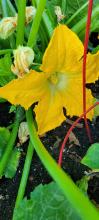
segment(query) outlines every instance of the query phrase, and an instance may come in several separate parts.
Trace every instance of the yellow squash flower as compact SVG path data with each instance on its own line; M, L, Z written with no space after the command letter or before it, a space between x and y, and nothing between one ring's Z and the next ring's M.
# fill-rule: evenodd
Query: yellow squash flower
M0 96L6 99L13 104L16 105L20 104L27 110L33 103L38 102L34 109L36 115L36 119L38 126L38 132L40 135L58 126L66 119L63 113L63 107L67 108L66 109L67 115L71 116L75 115L79 116L82 112L83 107L82 98L82 60L84 48L82 43L76 35L76 34L72 32L69 28L64 25L59 24L55 29L53 35L45 52L43 59L42 64L40 68L42 72L38 72L34 70L32 70L21 79L17 79L13 80L5 86L0 89ZM88 82L96 80L99 75L98 63L99 61L99 53L94 55L88 54L87 65L87 76ZM93 101L90 90L87 90L87 107L90 107ZM87 116L92 119L92 112Z

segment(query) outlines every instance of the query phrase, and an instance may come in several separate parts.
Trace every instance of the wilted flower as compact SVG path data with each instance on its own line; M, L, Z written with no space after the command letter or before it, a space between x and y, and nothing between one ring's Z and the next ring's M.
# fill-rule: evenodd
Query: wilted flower
M30 47L18 46L19 47L15 50L14 50L13 54L14 52L14 65L11 66L11 68L12 72L20 78L23 77L24 74L28 72L29 72L29 67L32 63L34 58L34 53L32 49Z
M61 10L60 6L55 6L55 13L57 17L57 21L59 22L65 18L65 16L66 15L62 14L62 10Z
M17 25L18 14L17 14L13 17L9 17L3 18L0 22L0 38L5 39L9 37L15 30ZM32 20L36 13L36 8L32 6L28 6L30 7L26 7L26 15L25 24L27 24L32 21Z
M7 17L3 18L0 22L0 38L5 39L9 37L14 31L16 29L17 21L17 17L16 16L14 17Z
M36 8L32 6L28 6L30 7L26 7L26 24L30 23L35 15L36 13Z

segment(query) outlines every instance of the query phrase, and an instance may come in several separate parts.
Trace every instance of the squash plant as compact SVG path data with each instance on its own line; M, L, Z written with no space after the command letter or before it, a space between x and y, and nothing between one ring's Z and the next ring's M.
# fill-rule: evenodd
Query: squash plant
M98 211L89 200L74 183L68 175L61 169L62 157L62 153L66 142L72 130L82 117L84 117L85 125L89 140L93 142L88 124L87 117L91 120L95 116L94 109L96 107L97 117L99 113L98 107L99 101L97 97L93 98L91 91L86 88L86 84L94 83L99 78L99 53L98 48L92 53L87 50L89 49L93 50L91 43L88 46L90 30L98 32L99 26L99 4L94 0L85 1L85 0L74 1L56 0L35 0L29 1L23 0L19 1L1 0L0 3L1 8L0 35L1 46L0 53L0 94L1 102L9 101L12 105L10 111L15 112L15 122L8 128L0 128L1 147L0 150L0 178L4 175L11 178L15 174L20 156L20 152L14 147L20 124L25 118L28 126L28 134L30 139L20 184L13 214L13 220L24 219L53 219L63 220L67 219L98 220L99 216ZM63 111L63 106L66 110L66 116L71 116L76 115L78 118L71 127L66 136L62 145L59 157L59 163L57 164L48 152L42 143L39 137L49 131L59 126L66 118ZM31 193L30 200L23 198L25 191L34 149L54 181L46 186L40 185ZM96 169L97 156L94 152L94 156L89 152L81 162Z

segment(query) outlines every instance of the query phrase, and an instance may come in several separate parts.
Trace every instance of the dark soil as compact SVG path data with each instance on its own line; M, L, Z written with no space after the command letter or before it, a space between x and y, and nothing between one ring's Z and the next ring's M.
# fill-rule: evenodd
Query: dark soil
M72 141L68 141L63 154L63 161L62 166L64 170L68 173L75 182L80 179L81 179L84 174L85 171L88 171L88 167L85 166L80 163L81 158L84 156L90 144L87 137L85 127L84 129L84 125L83 128L78 128L76 127L73 131L80 144L80 146L75 145ZM16 197L19 185L25 158L28 143L25 143L22 147L22 152L20 160L20 163L16 174L14 178L12 179L7 179L3 177L0 181L0 220L11 220ZM29 198L30 193L37 185L41 183L43 184L48 183L52 180L51 178L40 161L36 153L34 153L29 177L26 190L25 195ZM43 143L52 156L54 157L57 162L58 160L59 152L61 145L62 142L70 126L68 123L64 122L61 126L52 131L49 132L43 137L41 139ZM96 177L96 176L91 179L89 183L88 194L90 198L94 203L99 204L99 177ZM7 126L12 123L13 114L8 114L9 110L10 107L8 103L2 103L4 104L0 104L0 126ZM89 123L94 143L95 142L99 142L99 120L98 118L94 125L90 121ZM80 123L84 124L83 119ZM73 120L77 119L76 118L76 117L72 119Z

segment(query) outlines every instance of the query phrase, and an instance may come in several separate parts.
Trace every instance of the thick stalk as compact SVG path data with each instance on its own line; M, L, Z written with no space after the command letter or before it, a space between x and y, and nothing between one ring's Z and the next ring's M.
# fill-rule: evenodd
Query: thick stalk
M44 10L46 4L46 0L40 0L38 5L36 14L34 18L33 22L29 36L27 45L32 48L34 46L36 39L37 34L41 20L42 16L42 14Z
M84 196L82 192L81 192L66 173L60 168L47 151L43 145L38 137L34 124L32 114L32 109L30 109L26 112L26 116L28 124L30 135L31 143L33 144L36 151L42 162L49 173L52 177L57 183L60 187L66 197L71 204L72 206L80 216L82 220L93 220L93 216L94 216L94 220L98 220L99 218L98 212L97 211L93 205L89 202L88 198Z
M16 44L16 48L18 45L22 45L24 40L25 25L25 16L26 4L26 0L20 0L22 1L18 0L18 20L17 29Z
M28 146L27 154L26 157L24 166L22 175L20 185L19 187L16 201L15 208L18 207L19 203L20 205L20 202L23 198L25 191L26 187L29 174L31 164L32 160L33 152L34 152L34 148L32 144L31 145L31 141Z

